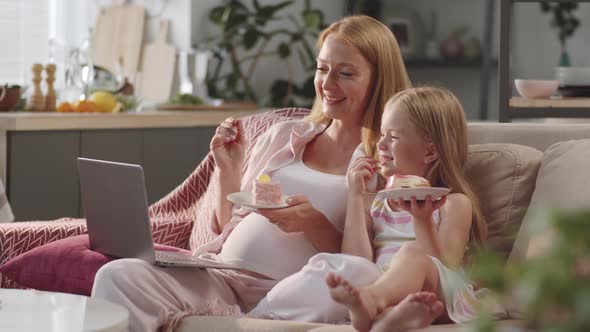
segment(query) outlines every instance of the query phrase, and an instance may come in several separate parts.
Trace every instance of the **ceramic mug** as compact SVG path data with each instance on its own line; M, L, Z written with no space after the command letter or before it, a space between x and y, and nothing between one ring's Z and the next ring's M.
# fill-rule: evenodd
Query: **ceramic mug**
M11 86L5 85L0 87L0 111L4 112L5 111L9 111L14 109L18 104L20 100L21 91L20 86L16 85Z

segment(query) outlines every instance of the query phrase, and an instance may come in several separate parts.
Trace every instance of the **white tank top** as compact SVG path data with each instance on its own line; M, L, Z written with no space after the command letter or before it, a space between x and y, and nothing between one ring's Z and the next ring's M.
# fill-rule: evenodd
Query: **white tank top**
M307 262L313 256L318 252L307 239L303 233L285 233L266 218L256 213L251 213L242 220L233 230L225 241L220 254L222 260L267 276L276 280L280 280L300 270ZM283 193L287 195L301 194L307 196L314 207L325 215L328 220L339 230L342 231L345 219L347 189L344 175L336 175L323 173L305 166L300 157L291 163L277 170L272 174L272 178L281 182Z

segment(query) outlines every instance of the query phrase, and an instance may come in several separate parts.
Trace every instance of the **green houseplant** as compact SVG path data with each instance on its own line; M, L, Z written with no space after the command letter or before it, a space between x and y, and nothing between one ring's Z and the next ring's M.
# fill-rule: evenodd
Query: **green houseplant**
M590 211L570 212L558 212L546 215L550 230L535 238L534 245L537 253L523 262L510 261L506 263L493 253L482 253L476 258L472 271L475 280L496 291L504 301L521 313L523 321L522 331L549 332L577 332L590 331ZM493 320L486 319L485 312L478 324L478 331L485 332L495 331Z
M572 65L567 51L566 44L568 38L572 37L574 33L580 25L580 20L573 14L578 8L578 4L574 2L566 2L568 1L552 3L547 1L544 1L540 4L542 12L547 13L552 15L551 21L550 23L553 28L557 29L559 42L561 47L560 62L560 66L565 67Z
M233 100L252 101L261 104L281 107L294 105L298 99L300 104L310 104L314 94L313 77L315 70L315 53L312 44L325 26L322 12L311 7L310 0L305 0L304 8L299 15L281 15L282 11L293 4L292 0L270 5L262 5L256 0L247 5L241 0L228 0L223 4L212 9L209 14L209 18L220 30L219 35L210 37L197 47L207 47L212 51L214 64L207 78L208 91L214 97ZM300 84L290 79L277 79L271 85L269 95L262 98L257 95L253 87L252 77L262 57L277 57L286 63L284 67L288 72L288 77L295 77L292 59L295 53L306 78Z

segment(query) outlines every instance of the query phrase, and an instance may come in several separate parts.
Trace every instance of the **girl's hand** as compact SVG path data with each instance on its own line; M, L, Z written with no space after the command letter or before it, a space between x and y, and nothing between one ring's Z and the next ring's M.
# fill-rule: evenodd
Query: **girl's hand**
M378 169L377 162L375 159L368 157L360 157L354 161L347 174L348 190L350 194L359 195L367 191L367 183Z
M223 170L237 169L241 171L246 149L246 145L242 123L238 120L232 118L228 118L221 123L216 129L215 133L210 143L210 149L213 153L214 160L217 167Z
M388 198L388 202L393 209L407 211L413 216L414 222L425 222L431 220L433 212L441 207L445 204L446 200L446 196L444 196L438 200L433 201L431 196L427 195L424 201L418 202L415 196L412 196L410 201L406 201L401 198L397 201Z
M269 222L273 223L283 231L287 233L298 232L304 232L307 225L312 224L307 222L312 221L314 217L321 213L313 207L306 196L302 195L295 195L288 198L287 201L289 207L277 209L259 209L255 212L269 219Z

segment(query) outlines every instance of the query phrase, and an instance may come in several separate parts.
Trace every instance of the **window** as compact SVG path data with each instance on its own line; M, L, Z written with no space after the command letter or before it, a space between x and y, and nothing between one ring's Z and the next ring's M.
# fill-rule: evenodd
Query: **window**
M50 6L53 1L41 0L0 0L0 84L8 83L29 85L31 65L36 62L46 63L49 58Z

